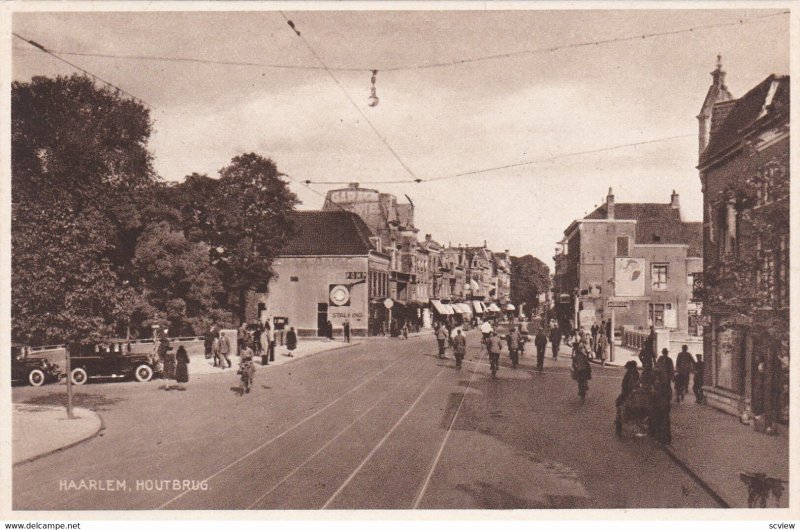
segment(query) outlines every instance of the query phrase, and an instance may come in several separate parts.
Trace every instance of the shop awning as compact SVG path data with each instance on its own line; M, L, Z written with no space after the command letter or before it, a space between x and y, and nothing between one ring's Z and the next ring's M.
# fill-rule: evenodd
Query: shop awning
M431 300L431 303L436 311L441 315L450 315L455 314L453 310L449 305L441 303L439 300Z
M476 314L480 314L484 313L481 303L478 301L474 301L472 302L475 309Z
M469 304L463 303L459 303L455 305L457 305L462 309L462 313L465 314L472 314L472 311Z
M494 303L491 303L488 308L488 310L493 312L497 312L501 311L499 307Z
M516 309L514 305L510 303L508 303L505 309L508 311L513 311Z
M464 312L463 311L459 306L458 304L449 304L449 307L453 310L454 314L461 314Z

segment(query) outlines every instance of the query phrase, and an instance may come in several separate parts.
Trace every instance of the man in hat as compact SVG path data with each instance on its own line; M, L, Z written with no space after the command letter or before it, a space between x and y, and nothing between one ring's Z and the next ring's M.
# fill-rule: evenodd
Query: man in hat
M697 360L694 365L693 387L693 391L696 397L696 403L701 404L704 402L703 384L704 374L704 363L702 354L696 354Z
M694 368L694 360L688 350L688 346L683 344L682 350L678 355L676 361L675 390L675 398L676 402L682 401L684 396L688 390L689 380L690 375Z

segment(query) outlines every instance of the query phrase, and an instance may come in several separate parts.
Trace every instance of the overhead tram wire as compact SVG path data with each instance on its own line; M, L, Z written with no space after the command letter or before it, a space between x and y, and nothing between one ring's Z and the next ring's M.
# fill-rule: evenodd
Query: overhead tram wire
M408 173L417 181L422 181L402 159L383 136L364 112L356 103L349 93L310 44L305 37L303 37L300 31L296 29L294 22L289 19L283 11L278 11L299 39L301 39L305 45L316 59L342 91L351 104L364 119L375 134L404 169Z
M615 38L554 45L545 47L507 52L440 62L378 67L350 67L298 65L262 62L206 59L199 58L151 55L99 53L55 50L51 50L54 54L88 57L135 60L146 60L170 62L186 62L215 65L302 70L368 73L374 70L389 72L396 72L451 67L459 65L520 56L552 52L624 42L628 42L695 32L711 29L743 25L778 16L788 15L791 11L782 11L778 13L742 18L729 22L701 25L669 31L641 34Z
M26 38L15 32L12 32L12 35L25 42L37 49L72 67L90 77L97 80L110 87L126 95L136 102L138 102L152 110L155 110L154 107L141 98L138 97L82 67L79 66L61 57L55 52L51 51L41 44L35 41Z
M449 179L460 178L512 168L544 163L567 158L592 154L657 143L678 139L695 138L697 134L684 134L658 138L626 144L620 144L594 149L560 154L549 157L468 171L464 172L425 179L377 181L361 181L355 180L343 181L306 180L302 182L307 185L345 185L355 182L368 185L383 184L408 184L415 183L422 184Z

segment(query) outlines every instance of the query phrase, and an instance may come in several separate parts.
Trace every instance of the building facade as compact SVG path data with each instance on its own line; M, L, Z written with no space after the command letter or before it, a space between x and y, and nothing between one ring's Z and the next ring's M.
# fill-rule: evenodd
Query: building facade
M615 328L629 327L645 330L652 326L688 334L693 331L689 324L691 315L699 313L699 307L693 296L695 275L702 272L702 224L682 220L678 194L673 192L669 203L617 203L610 188L605 203L584 218L575 220L564 232L563 255L556 260L556 274L559 293L560 318L568 318L582 327L589 327L593 323L611 319ZM572 295L571 315L566 315L563 309L565 295Z
M710 405L737 415L766 430L789 420L789 164L790 138L789 101L790 85L788 76L771 75L740 98L727 97L709 106L709 102L724 86L724 73L719 63L699 118L700 137L698 169L704 195L704 263L703 286L705 325L704 349L706 360L705 383L707 400Z
M275 274L266 294L259 295L258 303L269 320L284 324L286 329L293 326L300 336L324 336L329 321L333 327L335 336L341 336L344 322L349 321L353 336L376 335L384 329L391 310L384 304L389 292L390 257L377 251L373 243L371 231L357 215L340 211L299 211L291 216L297 230L283 253L272 263Z

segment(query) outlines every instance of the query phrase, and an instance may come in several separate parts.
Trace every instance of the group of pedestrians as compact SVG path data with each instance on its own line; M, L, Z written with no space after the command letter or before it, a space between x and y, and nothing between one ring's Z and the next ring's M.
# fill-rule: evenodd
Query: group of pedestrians
M185 384L189 382L188 365L190 361L187 351L181 344L173 355L168 335L168 329L165 328L158 333L155 342L155 354L158 360L160 371L160 377L166 379L175 380L177 384L177 390L184 391L186 390Z

